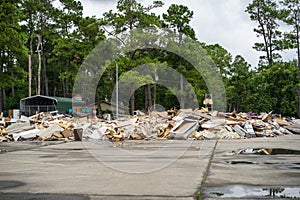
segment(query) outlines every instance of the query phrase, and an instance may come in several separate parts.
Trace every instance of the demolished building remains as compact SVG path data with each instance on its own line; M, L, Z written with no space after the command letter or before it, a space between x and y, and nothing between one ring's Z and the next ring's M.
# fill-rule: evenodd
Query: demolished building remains
M126 140L175 139L201 139L205 140L210 139L238 139L260 137L273 137L296 133L300 133L300 121L296 119L285 118L278 115L272 115L272 113L252 114L254 113L223 113L215 111L209 111L205 108L194 110L190 109L174 110L170 110L163 112L152 111L151 113L137 116L123 116L113 120L109 117L104 119L100 119L95 116L73 117L69 115L59 114L56 112L44 112L38 113L29 117L22 116L17 120L12 123L9 118L1 117L0 122L0 141L43 140L41 141L58 140L83 140L81 139L120 141Z

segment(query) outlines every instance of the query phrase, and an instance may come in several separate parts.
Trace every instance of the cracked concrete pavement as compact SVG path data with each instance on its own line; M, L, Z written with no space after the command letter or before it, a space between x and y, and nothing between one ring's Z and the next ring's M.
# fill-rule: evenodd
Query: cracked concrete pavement
M258 138L238 140L175 141L128 141L117 143L112 143L104 141L97 141L69 142L52 145L37 145L32 148L13 148L14 143L0 143L0 147L10 150L0 154L0 199L28 199L32 198L39 199L103 199L195 199L199 198L208 200L224 198L226 190L219 191L219 195L210 194L211 188L236 185L267 186L299 186L299 167L300 159L299 155L237 155L230 152L245 148L282 148L300 150L300 135L288 135L275 138ZM279 163L287 163L294 167L282 167ZM240 199L252 199L240 196Z

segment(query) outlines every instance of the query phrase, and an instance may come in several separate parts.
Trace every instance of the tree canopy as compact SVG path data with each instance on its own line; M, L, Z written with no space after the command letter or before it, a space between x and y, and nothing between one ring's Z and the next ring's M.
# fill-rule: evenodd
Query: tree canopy
M3 0L0 4L0 58L1 62L0 79L0 112L19 107L18 103L21 98L37 94L53 96L72 97L75 82L77 77L83 77L81 88L88 92L93 89L87 87L86 82L91 81L97 85L96 93L91 92L98 102L105 100L113 100L116 78L116 66L122 84L128 85L131 94L129 104L131 109L152 110L158 108L186 108L190 106L189 102L183 100L187 97L196 98L200 108L206 94L212 93L205 78L209 74L220 73L226 92L226 111L259 112L268 112L272 110L277 113L292 116L300 115L300 91L299 87L300 67L300 41L299 0L252 0L244 10L256 25L254 31L260 41L254 44L253 49L265 53L260 58L259 66L252 66L240 55L234 55L220 44L209 44L201 43L201 30L198 39L191 24L193 17L194 11L185 5L173 4L166 8L162 1L154 1L149 5L145 5L137 0L118 0L116 8L106 11L102 17L90 16L83 16L83 6L79 0L39 0ZM93 57L94 49L101 48L102 57L108 57L113 52L119 50L120 46L129 48L109 63L109 59L100 61L88 60L90 65L107 65L98 81L91 78L91 73L100 74L100 71L85 71L81 74L77 73L89 58ZM215 67L200 73L193 63L178 54L163 49L174 42L178 44L178 51L185 55L197 56L197 62L209 66L213 62ZM197 51L180 49L180 45L195 45L204 50L209 59L196 55ZM281 56L282 52L287 49L295 51L297 55L293 60L284 61ZM161 48L131 48L140 44L141 34L145 44L159 44ZM147 30L126 39L122 36L139 29ZM133 70L148 63L149 67L146 74ZM161 31L162 38L152 33L148 28L168 30L168 32ZM108 46L100 45L103 41L117 40ZM157 14L159 8L165 8L165 13ZM165 68L167 67L179 73L172 73ZM165 36L169 34L174 34L171 40ZM137 83L135 87L132 83Z

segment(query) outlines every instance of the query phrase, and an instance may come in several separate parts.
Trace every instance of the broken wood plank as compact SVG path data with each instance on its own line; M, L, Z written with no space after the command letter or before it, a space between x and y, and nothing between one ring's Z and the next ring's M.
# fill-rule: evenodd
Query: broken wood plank
M215 118L216 117L213 117L207 114L201 112L195 111L197 112L193 112L192 115L194 115L204 118L211 120Z
M262 121L266 122L270 120L271 120L272 115L271 115L273 111L269 112L268 114L266 114L262 117Z

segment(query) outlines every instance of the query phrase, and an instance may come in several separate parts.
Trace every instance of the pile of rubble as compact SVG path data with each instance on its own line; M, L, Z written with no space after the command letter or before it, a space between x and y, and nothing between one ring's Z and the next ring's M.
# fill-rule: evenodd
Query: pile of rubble
M234 139L260 137L272 137L295 133L299 133L300 127L298 128L299 120L284 118L280 116L271 114L271 112L258 115L251 113L222 113L215 111L209 112L206 108L194 110L189 109L175 110L170 110L163 112L151 112L148 116L139 111L139 116L124 116L120 117L116 120L111 120L111 116L106 118L110 120L96 118L90 119L86 117L82 118L74 118L70 116L62 115L55 113L40 113L28 118L22 116L19 121L6 127L5 123L9 123L8 119L2 119L2 123L0 127L0 141L37 140L81 140L82 138L98 140L109 140L113 141L155 139L186 139L190 138L197 139Z
M12 141L35 140L65 140L69 138L73 137L74 133L75 124L73 118L68 117L64 115L58 115L56 111L51 113L40 113L30 117L21 116L20 119L13 123L11 122L9 118L2 119L2 122L0 122L0 141Z

